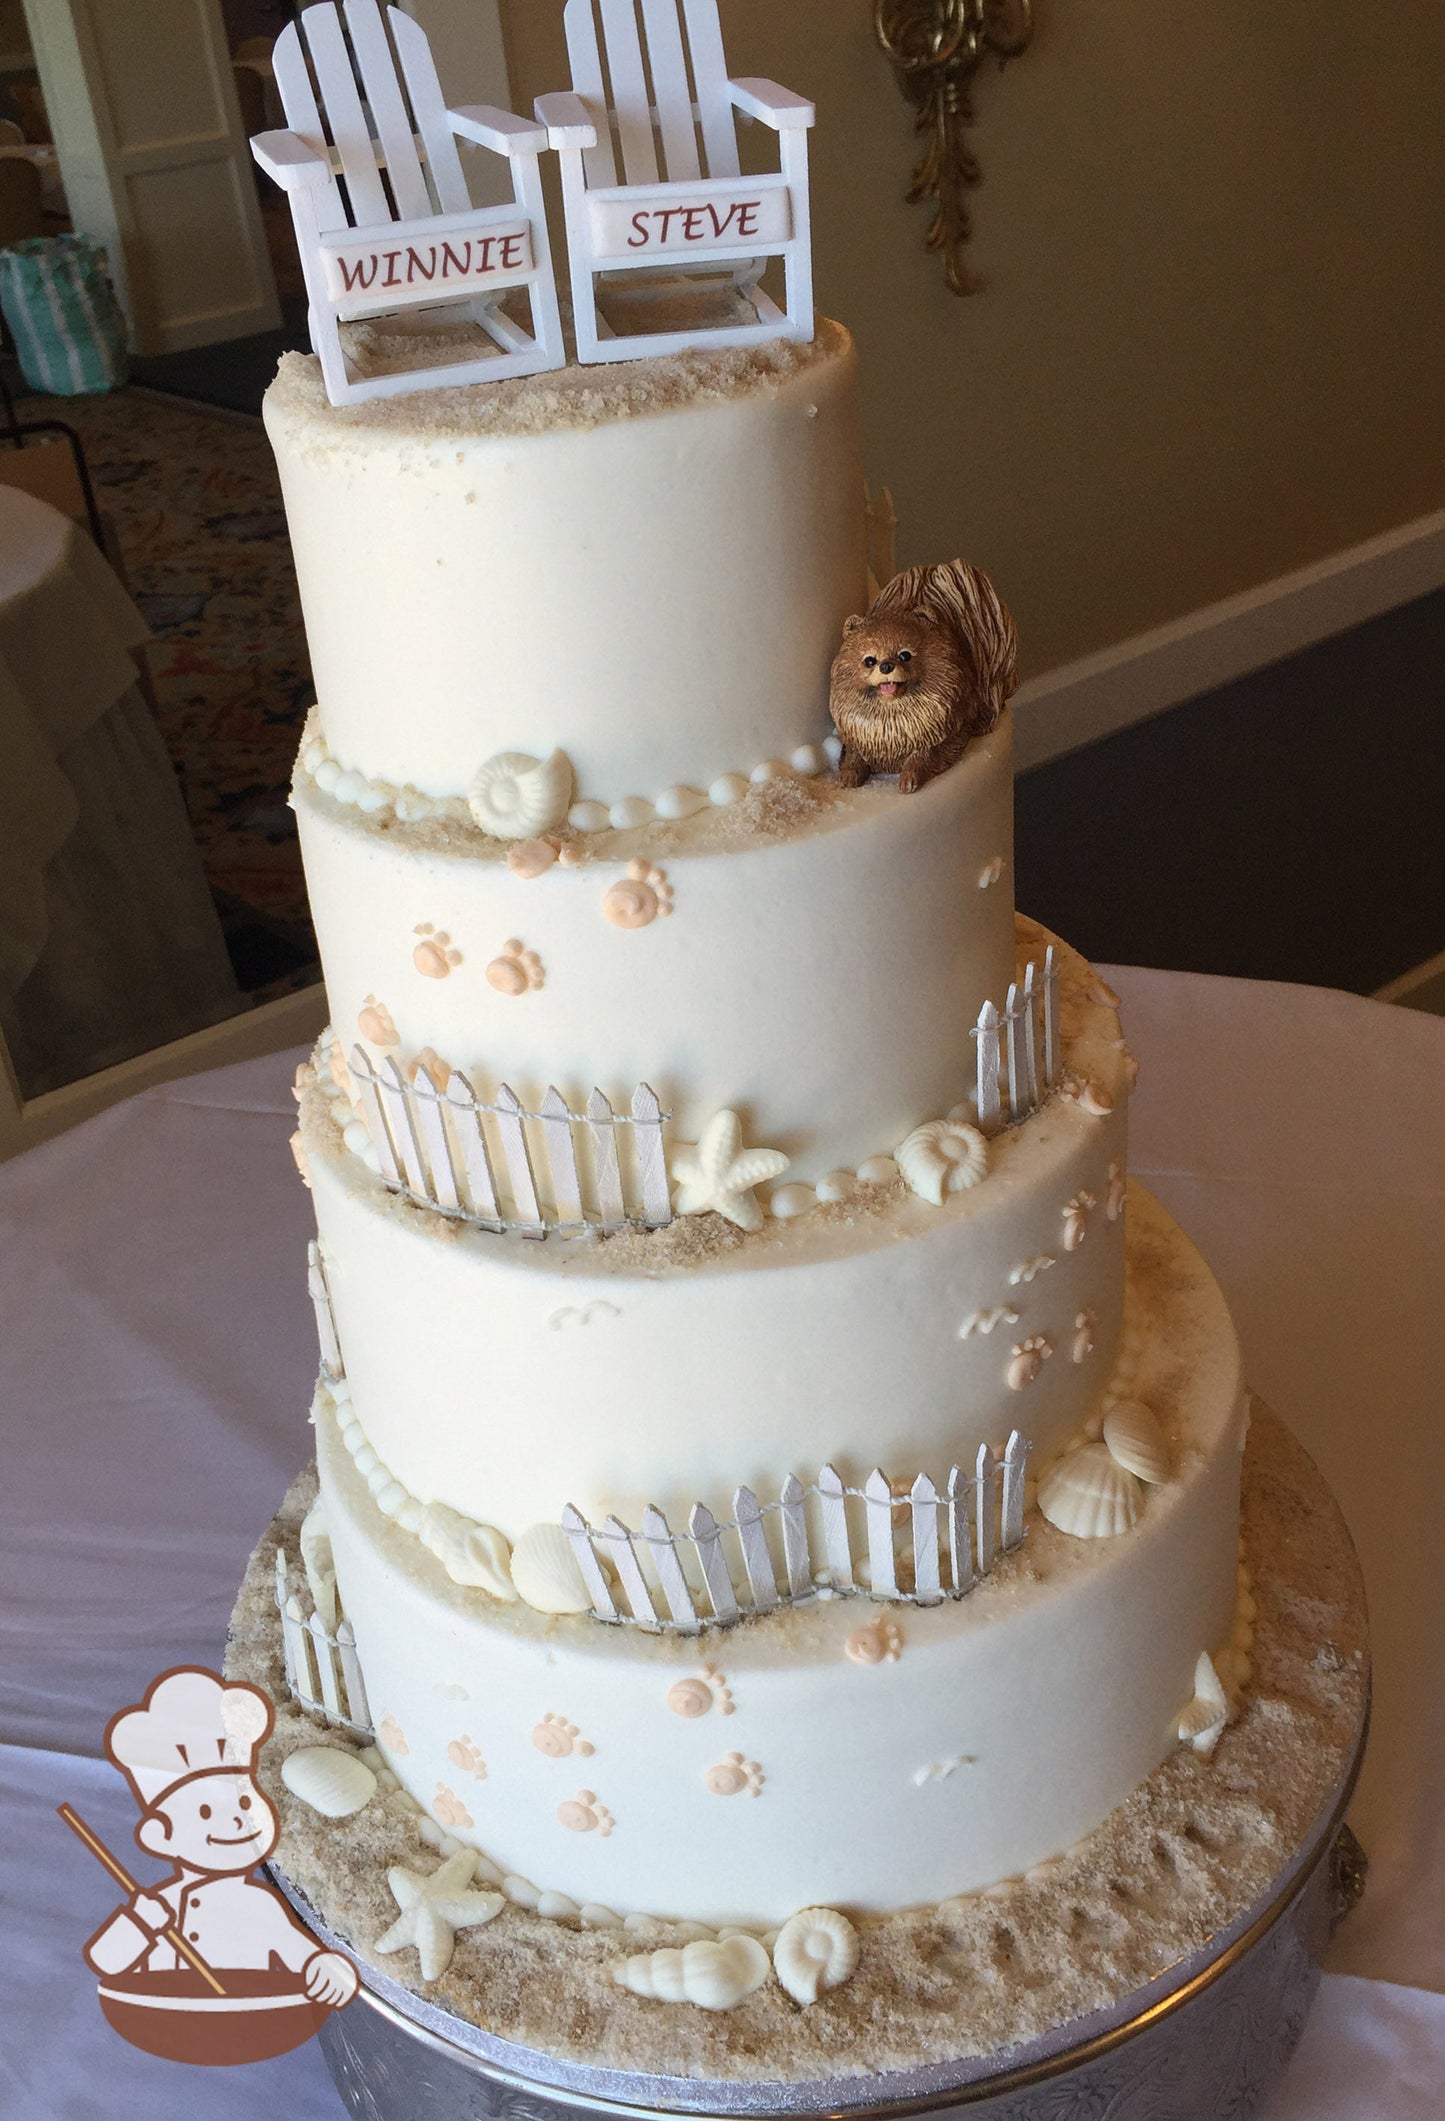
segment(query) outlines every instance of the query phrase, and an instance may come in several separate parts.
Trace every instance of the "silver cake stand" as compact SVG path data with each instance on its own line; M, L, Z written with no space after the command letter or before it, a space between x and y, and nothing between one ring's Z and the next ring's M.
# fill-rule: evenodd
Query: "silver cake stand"
M429 2003L369 1967L353 2007L330 2016L318 2036L338 2092L350 2113L369 2121L560 2121L579 2112L662 2119L674 2115L857 2117L857 2121L966 2114L968 2121L1244 2121L1257 2112L1296 2047L1317 1990L1324 1947L1363 1892L1366 1859L1343 1818L1364 1750L1367 1716L1362 1717L1348 1765L1330 1801L1263 1896L1226 1930L1109 2009L1075 2020L1024 2046L909 2071L803 2082L717 2081L632 2073L577 2064L497 2038ZM322 1941L346 1949L302 1894L278 1871L277 1882Z

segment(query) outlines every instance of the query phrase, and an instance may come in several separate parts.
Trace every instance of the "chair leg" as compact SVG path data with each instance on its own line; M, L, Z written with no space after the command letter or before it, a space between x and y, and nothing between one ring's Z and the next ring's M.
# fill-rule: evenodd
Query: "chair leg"
M328 397L335 405L351 398L353 387L347 361L339 340L339 323L334 311L312 304L308 311L308 325L313 349L319 357Z

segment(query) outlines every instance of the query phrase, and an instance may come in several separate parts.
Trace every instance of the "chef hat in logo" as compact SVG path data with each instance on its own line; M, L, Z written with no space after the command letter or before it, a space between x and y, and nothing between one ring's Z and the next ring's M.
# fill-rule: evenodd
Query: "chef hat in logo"
M119 1712L106 1731L106 1748L128 1779L143 1809L150 1810L171 1788L194 1774L229 1766L250 1773L256 1749L272 1727L273 1709L264 1695L248 1685L224 1683L215 1673L199 1668L182 1668L166 1673L151 1684L142 1703Z

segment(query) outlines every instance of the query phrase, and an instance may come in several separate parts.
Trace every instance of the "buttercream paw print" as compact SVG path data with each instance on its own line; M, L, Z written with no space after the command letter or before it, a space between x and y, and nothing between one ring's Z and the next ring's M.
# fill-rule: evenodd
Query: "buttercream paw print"
M427 978L445 979L454 967L463 963L462 953L452 945L449 933L435 928L431 923L422 923L413 930L419 939L413 951L413 962L417 971Z
M420 1050L406 1065L403 1071L408 1082L415 1084L420 1072L424 1069L437 1089L441 1091L445 1090L453 1071L448 1063L440 1057L431 1046Z
M459 1797L447 1786L438 1781L431 1811L438 1824L449 1829L458 1827L471 1828L474 1824L472 1817Z
M484 1760L474 1740L467 1733L449 1742L446 1749L447 1757L452 1764L464 1772L470 1773L478 1780L486 1779L488 1771Z
M1047 1335L1031 1335L1013 1346L1005 1377L1008 1388L1016 1391L1024 1389L1037 1378L1044 1364L1052 1355L1052 1344Z
M401 1041L389 1008L373 995L368 995L358 1014L357 1025L361 1037L374 1045L384 1048L396 1047Z
M409 1752L409 1746L402 1729L394 1714L388 1710L378 1728L377 1735L381 1743L388 1751L404 1755Z
M731 1715L735 1709L731 1691L722 1676L710 1665L704 1665L698 1675L677 1681L668 1691L666 1701L668 1708L680 1717L691 1719L704 1715L715 1707L720 1715Z
M845 1653L851 1661L865 1665L897 1662L903 1648L903 1637L897 1623L889 1616L881 1615L850 1634L844 1645Z
M505 942L499 955L487 965L485 975L488 982L499 993L515 997L541 988L546 981L540 957L535 951L524 947L520 939L512 938Z
M1084 1242L1088 1233L1088 1221L1090 1213L1097 1204L1096 1197L1091 1191L1082 1190L1067 1202L1063 1211L1063 1244L1066 1251L1077 1250Z
M558 1806L556 1816L562 1826L573 1832L596 1832L600 1838L609 1838L615 1825L615 1818L591 1790L579 1790L575 1799L565 1801Z
M629 862L625 876L610 887L603 899L602 909L605 919L621 929L641 928L673 912L673 890L665 870L639 858Z
M536 1749L550 1758L564 1758L569 1756L590 1757L595 1749L593 1744L580 1736L577 1727L559 1715L548 1711L532 1730L532 1743Z
M745 1793L754 1797L760 1794L766 1778L759 1764L746 1759L742 1753L734 1751L726 1755L724 1760L708 1768L703 1775L704 1785L710 1793L723 1796Z

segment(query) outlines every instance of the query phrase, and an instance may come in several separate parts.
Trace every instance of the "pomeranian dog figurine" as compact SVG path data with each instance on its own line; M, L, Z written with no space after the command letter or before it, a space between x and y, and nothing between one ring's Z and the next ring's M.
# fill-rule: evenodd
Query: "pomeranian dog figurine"
M962 560L908 569L894 576L877 595L866 614L849 617L830 675L830 711L842 745L838 774L841 785L855 788L875 774L897 774L900 792L913 792L957 762L971 741L993 729L1016 682L1017 638L1013 621L986 575Z

